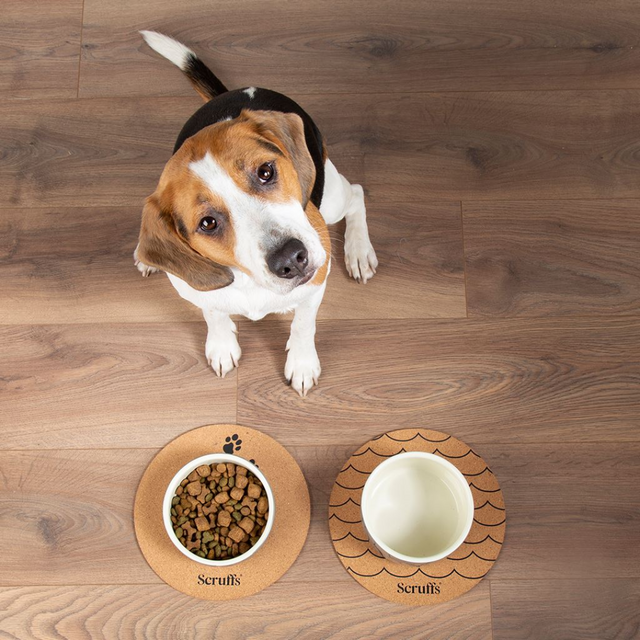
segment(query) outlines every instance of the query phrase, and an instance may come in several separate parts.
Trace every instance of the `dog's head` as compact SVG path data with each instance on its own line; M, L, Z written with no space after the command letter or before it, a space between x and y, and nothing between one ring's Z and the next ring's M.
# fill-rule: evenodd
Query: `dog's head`
M233 269L245 273L260 285L275 292L286 293L301 284L308 282L326 261L327 255L321 239L321 230L317 217L309 213L312 206L308 201L315 182L315 167L306 145L302 119L295 114L266 111L243 111L239 117L206 127L186 141L166 165L155 193L147 199L143 212L137 257L143 262L177 276L196 289L205 291L222 288L234 281Z

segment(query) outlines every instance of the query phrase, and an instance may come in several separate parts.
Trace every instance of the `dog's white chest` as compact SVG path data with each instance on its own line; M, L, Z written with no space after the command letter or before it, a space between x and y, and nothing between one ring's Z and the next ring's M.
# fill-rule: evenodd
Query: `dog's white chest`
M213 309L231 315L241 315L255 321L260 319L271 313L284 313L295 309L302 301L318 292L318 287L314 285L303 285L286 294L277 294L255 284L254 280L237 272L236 278L232 284L225 288L207 292L199 291L193 288L184 281L171 274L167 274L168 278L181 297L202 309Z

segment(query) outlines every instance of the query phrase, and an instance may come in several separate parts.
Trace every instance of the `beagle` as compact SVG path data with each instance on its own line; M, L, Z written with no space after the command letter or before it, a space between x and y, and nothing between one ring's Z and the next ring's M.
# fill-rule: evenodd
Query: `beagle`
M322 135L309 115L290 98L270 90L252 87L229 91L193 51L169 37L152 31L141 31L147 44L183 71L206 102L187 122L178 136L173 155L164 168L155 192L145 202L134 260L143 276L163 270L181 297L202 309L208 327L205 354L216 375L223 377L238 365L241 354L232 313L258 320L271 313L295 312L287 345L286 380L303 397L318 380L321 369L314 341L317 312L323 297L330 268L331 248L327 226L346 217L345 258L348 273L363 284L374 275L378 262L368 234L363 189L349 183L328 158Z

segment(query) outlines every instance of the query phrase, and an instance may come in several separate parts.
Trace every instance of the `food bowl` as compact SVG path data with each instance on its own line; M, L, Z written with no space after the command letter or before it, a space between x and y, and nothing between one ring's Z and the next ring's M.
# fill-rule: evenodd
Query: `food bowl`
M229 566L246 560L256 553L265 543L272 529L275 515L275 503L271 487L267 479L256 465L238 456L230 454L219 453L205 455L197 458L184 465L173 477L166 490L163 502L163 519L167 535L174 545L180 552L191 560L207 566L220 567ZM265 527L257 542L244 553L232 558L220 559L213 559L203 558L190 551L184 546L176 535L171 518L172 501L181 482L195 470L202 465L215 465L221 463L231 463L246 469L259 479L265 491L268 503L268 512L269 516L266 522Z

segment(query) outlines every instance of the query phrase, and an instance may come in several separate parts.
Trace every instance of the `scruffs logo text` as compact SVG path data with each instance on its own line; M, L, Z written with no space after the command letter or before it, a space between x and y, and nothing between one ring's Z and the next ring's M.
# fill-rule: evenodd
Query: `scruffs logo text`
M207 576L204 574L198 574L198 584L202 585L217 586L240 586L240 578L235 574L230 574L224 577L219 577Z
M439 584L435 582L431 582L421 585L405 585L402 581L397 584L397 592L405 594L416 594L414 593L429 595L435 595L440 594L440 588Z

